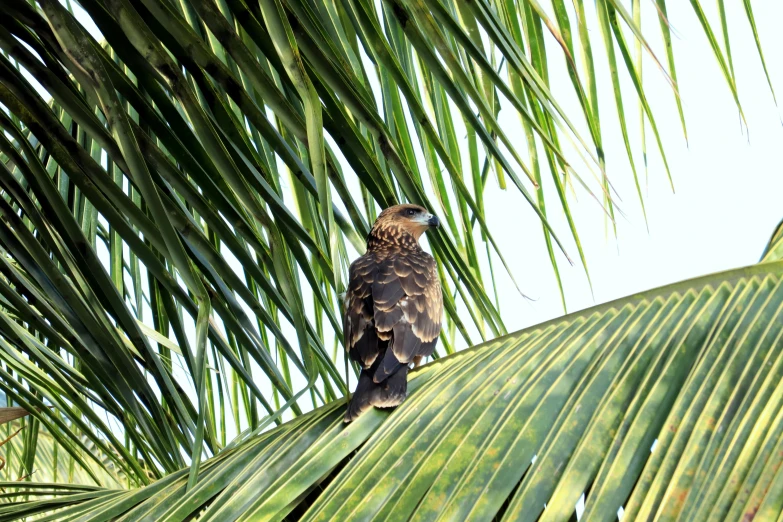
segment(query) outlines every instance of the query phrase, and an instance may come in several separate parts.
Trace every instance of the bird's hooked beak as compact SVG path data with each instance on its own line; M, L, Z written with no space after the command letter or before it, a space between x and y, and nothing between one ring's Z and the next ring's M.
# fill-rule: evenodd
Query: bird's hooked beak
M414 227L415 232L414 234L417 240L428 228L436 228L440 226L440 221L438 217L432 214L424 212L421 212L411 220L415 224Z

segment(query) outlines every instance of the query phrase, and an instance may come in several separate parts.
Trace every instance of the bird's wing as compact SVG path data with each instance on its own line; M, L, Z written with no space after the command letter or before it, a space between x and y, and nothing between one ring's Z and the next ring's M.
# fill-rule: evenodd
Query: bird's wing
M366 368L371 366L379 354L378 337L374 326L373 311L372 284L376 277L378 266L372 255L367 254L354 261L350 266L348 285L344 299L345 309L343 329L346 349L352 358Z
M435 260L424 251L407 254L401 253L386 259L378 265L378 271L371 288L374 307L374 319L378 337L382 339L391 339L391 350L387 350L384 359L375 372L374 381L380 382L392 374L402 365L406 365L417 356L430 356L434 350L441 328L443 304L440 283L438 279Z

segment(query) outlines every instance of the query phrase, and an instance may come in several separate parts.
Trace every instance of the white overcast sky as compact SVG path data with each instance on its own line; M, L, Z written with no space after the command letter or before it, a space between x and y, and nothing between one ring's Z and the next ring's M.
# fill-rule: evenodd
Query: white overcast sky
M573 207L592 280L595 300L591 296L582 268L561 263L569 312L680 280L755 263L775 226L783 217L783 127L760 64L751 33L740 2L726 2L732 50L740 98L750 133L741 126L738 112L689 2L667 2L674 34L674 50L689 139L686 147L671 90L651 60L644 61L646 94L653 108L666 150L676 192L672 193L648 126L649 188L645 200L650 230L647 234L620 133L602 45L593 48L597 60L602 128L608 161L608 175L620 194L626 218L617 217L618 239L607 235L598 206L584 197ZM541 229L531 211L523 208L519 195L501 192L493 183L487 202L489 224L508 259L513 260L513 273L525 293L538 300L526 303L509 284L500 284L501 311L510 332L563 314L557 288L543 243ZM769 71L779 99L783 96L783 34L778 26L783 17L783 2L765 0L752 2ZM625 112L634 115L629 130L636 157L641 157L637 102L629 82L625 82ZM572 87L561 66L552 77L554 96L570 100ZM653 27L643 27L657 55L663 60L656 22ZM501 113L501 124L513 125L517 115ZM564 220L554 219L557 232L567 237ZM704 7L709 16L715 15L714 2ZM600 42L597 26L593 23L594 42ZM573 114L578 109L573 102L564 105ZM653 2L642 1L644 10L653 9ZM573 246L566 248L573 259L577 256ZM712 16L713 28L719 28L717 17ZM548 205L553 209L557 199L549 198ZM553 51L551 61L563 62Z

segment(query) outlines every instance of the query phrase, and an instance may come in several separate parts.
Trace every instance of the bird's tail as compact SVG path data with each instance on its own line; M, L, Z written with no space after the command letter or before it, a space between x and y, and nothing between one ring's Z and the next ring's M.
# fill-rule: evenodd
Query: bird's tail
M348 423L356 419L364 412L372 407L387 408L395 407L403 402L407 395L407 383L408 365L403 365L387 379L379 383L374 382L371 370L361 370L359 382L346 411L344 418L344 422Z

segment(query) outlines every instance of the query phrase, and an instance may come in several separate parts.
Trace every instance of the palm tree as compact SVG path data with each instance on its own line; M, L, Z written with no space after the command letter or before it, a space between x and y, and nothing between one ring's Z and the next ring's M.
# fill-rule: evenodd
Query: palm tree
M495 271L511 269L486 222L484 189L490 181L515 191L541 221L543 241L556 275L571 249L590 279L569 201L576 190L600 204L611 224L619 211L606 172L594 58L602 45L640 205L644 204L626 120L619 74L629 75L641 116L665 164L665 155L642 79L642 63L655 62L670 82L685 132L665 0L653 2L665 53L656 57L643 35L641 1L596 0L598 33L588 31L584 1L523 1L79 0L4 0L0 28L0 334L0 384L6 406L30 415L4 424L0 521L33 516L73 520L200 520L424 518L568 519L584 493L587 519L613 519L621 507L632 518L778 517L781 510L781 304L781 233L777 230L760 264L646 292L508 335L496 300ZM434 361L411 374L411 397L393 413L374 410L347 427L340 420L354 372L342 354L339 300L348 262L365 248L363 239L380 208L405 200L423 204L445 218L445 226L429 240L443 280L446 323ZM697 0L693 7L739 109L722 1L717 36ZM563 57L581 111L566 113L550 90L549 67L553 51ZM501 108L518 113L522 134L513 137L497 121ZM744 1L745 13L764 63L750 3ZM566 218L564 232L549 225L551 213Z

